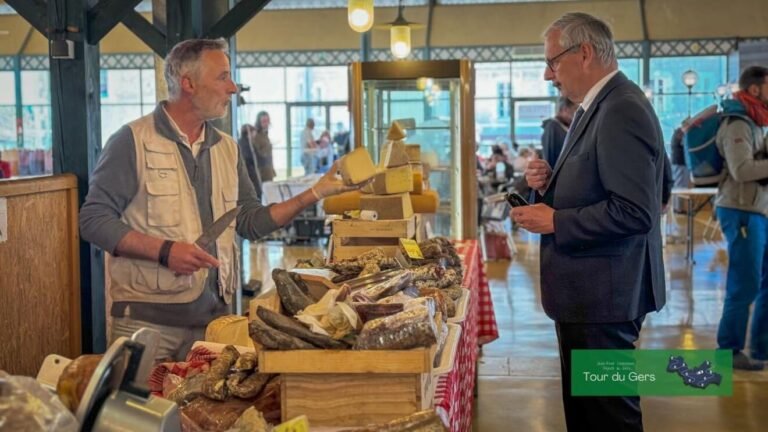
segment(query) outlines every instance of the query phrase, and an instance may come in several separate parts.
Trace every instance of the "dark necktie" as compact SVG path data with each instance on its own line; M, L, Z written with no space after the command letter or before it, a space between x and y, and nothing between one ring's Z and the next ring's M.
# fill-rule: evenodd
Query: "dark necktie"
M582 106L579 106L579 107L575 113L565 138L564 144L567 144L572 131L574 131L578 124L581 118L585 111L584 110Z
M559 158L566 152L569 138L572 132L577 127L578 123L585 111L582 106L580 106L575 113L572 121L567 132L564 140L563 147L561 151L555 164L556 167L558 161L559 163ZM536 190L531 190L529 200L532 203L537 202L536 196ZM553 165L552 169L556 168Z

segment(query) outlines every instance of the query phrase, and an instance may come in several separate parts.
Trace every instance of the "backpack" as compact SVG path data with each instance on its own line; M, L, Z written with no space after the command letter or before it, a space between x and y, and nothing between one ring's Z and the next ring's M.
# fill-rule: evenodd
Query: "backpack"
M717 105L712 105L695 116L685 131L682 140L686 165L690 173L692 183L696 186L718 186L725 175L724 168L724 159L718 148L716 141L717 133L723 121L734 118L745 120L752 126L754 122L746 114L737 112L717 112Z

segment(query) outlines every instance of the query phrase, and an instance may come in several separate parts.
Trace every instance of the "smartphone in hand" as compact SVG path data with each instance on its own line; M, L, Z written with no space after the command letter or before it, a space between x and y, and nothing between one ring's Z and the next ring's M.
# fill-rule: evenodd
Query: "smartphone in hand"
M516 207L525 206L529 205L528 201L519 194L514 192L510 192L505 195L505 198L512 208Z

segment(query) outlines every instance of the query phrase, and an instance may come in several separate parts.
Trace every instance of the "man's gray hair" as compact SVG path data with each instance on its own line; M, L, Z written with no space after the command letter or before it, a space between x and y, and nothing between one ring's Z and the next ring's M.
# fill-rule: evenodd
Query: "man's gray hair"
M175 45L167 55L165 59L164 75L167 83L169 97L172 98L178 97L181 93L181 80L184 75L197 73L200 58L203 51L213 50L214 51L218 50L228 54L228 44L224 38L217 39L191 39L183 41Z
M616 57L612 32L608 24L598 18L588 14L579 12L572 12L564 15L550 25L544 34L545 37L556 29L561 31L559 42L564 49L579 45L583 43L589 43L594 48L596 56L604 66L609 66L616 62Z

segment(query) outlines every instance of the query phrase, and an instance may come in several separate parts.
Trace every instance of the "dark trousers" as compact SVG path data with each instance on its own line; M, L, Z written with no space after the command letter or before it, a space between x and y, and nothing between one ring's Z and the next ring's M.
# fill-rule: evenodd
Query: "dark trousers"
M614 323L591 324L575 323L556 323L556 330L559 344L562 380L562 394L567 430L571 432L592 431L643 431L640 397L597 397L571 396L571 349L635 349L634 344L638 339L644 316L633 321Z

